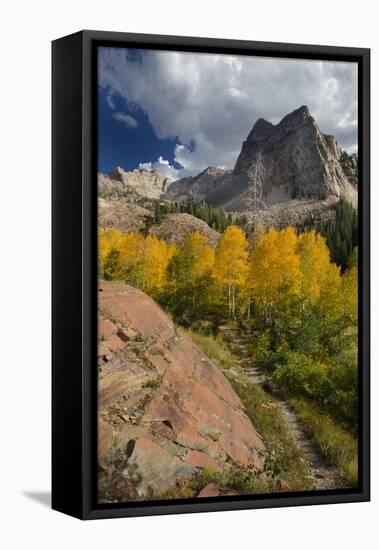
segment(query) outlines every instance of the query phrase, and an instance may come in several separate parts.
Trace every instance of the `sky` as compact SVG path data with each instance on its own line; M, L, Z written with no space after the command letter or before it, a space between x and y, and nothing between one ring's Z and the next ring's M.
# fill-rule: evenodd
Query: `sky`
M274 124L278 123L285 115L303 105L307 105L323 133L334 135L342 148L350 153L357 152L358 70L356 63L226 55L101 47L98 52L98 171L106 173L119 166L129 171L138 168L157 169L173 180L198 173L210 165L231 169L234 165L242 145L257 119L262 117Z

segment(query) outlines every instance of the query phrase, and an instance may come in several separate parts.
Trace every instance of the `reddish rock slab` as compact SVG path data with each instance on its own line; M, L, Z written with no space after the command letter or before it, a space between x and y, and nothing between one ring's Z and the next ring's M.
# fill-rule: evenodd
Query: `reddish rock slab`
M122 332L125 337L130 340L130 339L134 339L137 335L138 333L134 330L128 327L126 328L121 329Z
M135 443L132 454L122 475L130 480L136 488L139 496L143 498L147 498L158 495L176 484L179 480L191 477L197 471L194 466L185 463L177 457L173 456L166 450L160 446L156 440L145 438L140 438Z
M228 455L230 458L246 466L251 460L258 467L262 466L256 454L256 450L264 450L264 444L247 416L242 410L230 406L230 404L201 384L194 383L191 393L186 402L186 407L192 415L196 418L200 425L208 427L208 431L216 431L220 433L218 443Z
M120 399L122 396L134 391L140 389L149 377L145 370L133 364L128 365L126 362L123 369L113 370L103 377L99 379L98 386L98 400L100 405Z
M209 483L198 493L197 497L218 497L220 493L220 488L218 484L214 483Z
M116 352L120 351L125 348L126 344L126 342L124 341L115 334L114 334L104 341L104 345L108 347L111 351Z
M98 335L99 339L104 340L108 338L113 334L117 333L117 327L113 322L108 319L105 319L101 317L99 318L98 327Z
M157 370L159 374L163 374L167 368L168 367L168 363L166 359L161 355L153 355L147 352L146 357L147 359L153 367Z
M181 446L185 446L191 449L207 452L213 458L219 458L222 460L226 460L226 454L218 443L201 433L198 429L197 420L184 408L186 407L175 400L171 400L165 389L161 387L156 393L147 408L142 422L151 422L152 424L158 422L166 422L171 428L175 438L170 438L178 442Z
M99 293L99 309L105 317L110 311L112 318L117 319L118 323L125 327L128 327L139 334L143 334L144 338L153 338L158 342L162 342L175 337L175 328L172 322L159 306L155 303L153 299L139 290L127 285L122 285L114 283L102 282L102 292Z
M193 376L197 380L204 385L214 393L230 403L234 406L242 409L243 407L240 399L235 392L229 382L224 376L220 370L207 359L204 360L200 364L196 365Z
M220 486L216 483L209 483L198 493L197 497L202 498L208 497L231 496L236 496L242 494L237 491L229 488L224 488Z
M223 471L223 465L217 460L205 453L193 450L190 450L186 456L186 462L190 463L197 467L202 468L206 467L219 472Z
M113 431L111 426L99 417L98 424L98 459L101 460L106 457L111 448L113 440Z

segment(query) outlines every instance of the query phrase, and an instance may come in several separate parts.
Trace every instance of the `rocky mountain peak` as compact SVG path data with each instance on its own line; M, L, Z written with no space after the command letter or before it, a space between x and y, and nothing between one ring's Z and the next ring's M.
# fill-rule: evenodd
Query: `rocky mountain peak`
M309 125L313 128L315 133L320 131L314 119L309 110L308 106L304 105L288 114L280 121L276 127L277 130L292 131L303 127Z
M278 123L281 125L282 124L288 124L288 122L294 120L292 121L302 122L311 120L314 121L314 119L311 114L307 105L303 105L301 106L290 113L284 116L282 120Z
M356 190L352 184L352 178L348 179L341 164L342 151L338 144L333 136L324 135L320 130L308 107L304 105L285 116L277 125L273 125L263 119L258 119L243 146L234 168L233 173L234 179L238 184L241 191L248 186L248 172L260 152L263 158L264 169L263 188L263 201L267 206L297 198L304 198L323 199L345 195L354 203L356 199Z
M250 142L258 140L265 139L271 135L274 130L274 126L263 118L259 118L254 125L249 135L248 136L246 141Z

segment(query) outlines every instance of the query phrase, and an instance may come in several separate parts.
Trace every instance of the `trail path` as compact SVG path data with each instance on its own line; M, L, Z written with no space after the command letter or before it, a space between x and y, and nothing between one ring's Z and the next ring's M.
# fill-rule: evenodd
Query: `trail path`
M276 403L282 414L282 416L295 442L303 452L310 465L310 474L316 490L322 490L340 488L346 487L343 477L337 469L327 464L313 443L306 434L300 420L287 402L275 395L267 382L263 373L251 360L249 356L248 346L251 341L251 335L247 334L242 334L236 329L225 327L220 327L220 330L226 339L233 352L239 359L239 365L247 375L251 382L262 387L269 396L272 401Z

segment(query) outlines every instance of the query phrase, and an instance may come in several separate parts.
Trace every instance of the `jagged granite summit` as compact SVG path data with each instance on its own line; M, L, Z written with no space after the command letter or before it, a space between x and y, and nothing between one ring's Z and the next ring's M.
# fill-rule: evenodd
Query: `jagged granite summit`
M356 188L344 169L343 152L334 137L322 133L309 111L307 105L300 108L287 115L275 126L260 117L256 123L245 141L233 171L233 177L246 176L249 169L254 162L258 153L262 153L265 174L263 188L263 195L268 205L277 203L290 198L314 198L325 199L330 196L337 197L344 195L354 202L356 198ZM356 168L353 160L351 169Z

